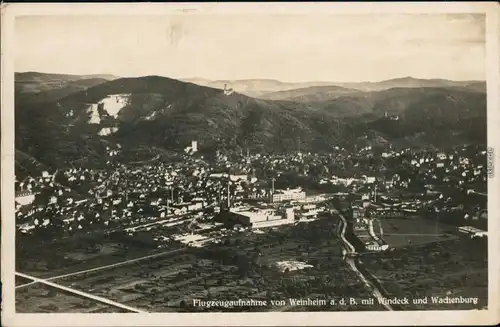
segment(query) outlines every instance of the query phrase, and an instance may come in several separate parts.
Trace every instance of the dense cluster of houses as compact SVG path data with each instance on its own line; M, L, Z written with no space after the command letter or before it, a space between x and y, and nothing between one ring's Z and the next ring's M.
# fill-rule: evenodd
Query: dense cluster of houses
M377 192L403 191L420 195L407 200L381 195L367 211L366 198L352 208L354 215L363 216L367 214L372 216L410 214L430 206L436 211L458 213L465 219L485 218L486 212L486 151L463 147L446 152L385 149L382 153L376 153L369 147L360 148L356 154L337 147L334 153L324 154L295 152L282 155L274 154L232 154L217 152L214 160L205 160L198 150L198 142L193 142L180 161L169 163L159 161L138 165L120 165L112 162L119 149L110 149L108 168L89 168L75 167L42 173L38 176L31 176L16 182L16 220L19 231L30 234L38 229L55 227L65 232L112 228L126 228L147 223L156 219L179 221L179 216L201 214L220 210L221 206L231 206L249 199L267 202L297 202L292 205L296 217L315 218L320 208L314 207L313 200L300 188L279 190L274 188L274 180L291 171L313 181L320 187L326 185L341 185L346 193L363 194ZM463 198L457 199L456 189L465 197L475 198L467 202ZM484 201L476 199L483 197Z

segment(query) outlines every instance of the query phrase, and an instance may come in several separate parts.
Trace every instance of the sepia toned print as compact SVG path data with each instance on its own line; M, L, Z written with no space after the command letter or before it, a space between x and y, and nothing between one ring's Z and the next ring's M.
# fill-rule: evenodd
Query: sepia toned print
M42 313L55 319L62 314L98 317L105 313L141 314L147 320L157 314L193 313L191 324L204 324L202 314L259 314L260 323L272 324L270 318L305 313L347 315L416 313L469 314L491 320L497 264L492 254L492 196L496 191L494 135L491 93L495 85L486 67L492 54L489 7L476 6L464 11L390 11L368 12L235 10L231 9L179 10L151 13L51 14L17 15L11 19L12 114L3 103L2 118L11 117L15 130L8 135L2 123L2 167L11 150L12 175L2 171L2 216L9 214L12 251L12 308L16 316ZM251 324L253 320L242 315L239 324ZM13 135L9 146L4 136Z

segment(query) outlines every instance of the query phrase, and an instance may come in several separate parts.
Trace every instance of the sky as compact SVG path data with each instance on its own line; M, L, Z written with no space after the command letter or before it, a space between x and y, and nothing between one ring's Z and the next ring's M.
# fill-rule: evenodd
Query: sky
M15 18L15 68L17 72L34 71L50 73L83 74L112 74L124 77L157 75L180 79L196 77L212 80L226 80L261 78L288 82L327 81L344 82L375 81L408 76L419 78L440 78L456 80L485 80L485 16L480 14L376 14L354 15L312 14L304 15L234 14L175 14L167 16L28 16Z

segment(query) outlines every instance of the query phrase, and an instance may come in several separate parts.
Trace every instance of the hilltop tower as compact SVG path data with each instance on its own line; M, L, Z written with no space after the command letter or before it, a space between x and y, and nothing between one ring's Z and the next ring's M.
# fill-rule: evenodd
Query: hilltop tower
M234 92L232 88L227 88L227 84L224 84L224 94L226 95L230 95Z

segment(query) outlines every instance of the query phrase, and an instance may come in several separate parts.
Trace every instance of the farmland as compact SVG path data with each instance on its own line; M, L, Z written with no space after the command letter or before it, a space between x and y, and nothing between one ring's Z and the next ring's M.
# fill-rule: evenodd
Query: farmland
M430 302L424 305L411 304L404 310L427 309L475 309L487 307L488 289L487 248L487 242L481 239L475 240L465 237L454 236L445 241L441 240L433 243L421 244L403 247L384 253L370 254L363 257L363 263L371 273L376 276L390 296L417 298L436 296L465 297L479 297L478 305L464 303L448 304L434 304Z
M372 294L346 266L342 257L342 246L336 235L337 218L329 216L312 222L255 231L227 230L218 243L212 243L200 248L187 247L175 241L167 241L160 247L113 235L102 238L84 238L77 240L55 242L45 246L19 248L25 260L17 263L26 274L51 280L57 284L104 298L138 309L153 312L304 311L384 310L376 303L368 305L324 306L289 305L288 298L333 299L349 298L368 299ZM486 306L487 275L485 241L464 238L450 232L450 227L418 218L380 220L384 227L384 237L392 247L391 251L380 253L365 253L360 258L360 262L382 285L385 295L412 298L429 296L480 296L480 306ZM84 311L89 312L114 312L119 309L96 303L62 291L50 291L44 286L34 283L17 288L19 312L46 312L57 306L60 312ZM210 300L225 301L238 299L267 301L266 306L230 307L193 306L194 300ZM312 266L303 270L279 270L275 264L283 261L298 261ZM471 308L470 304L445 305L428 303L424 307L436 309ZM153 235L170 232L170 227L158 225L145 232ZM29 280L17 276L15 285L28 284ZM271 300L285 300L285 304L271 304ZM411 303L407 309L424 308ZM471 247L477 247L476 251L469 251Z
M75 313L122 313L126 311L99 303L92 300L83 298L39 284L35 284L28 287L16 290L16 311L19 313L52 313L56 312Z
M380 219L384 232L384 239L391 247L396 248L404 247L410 245L417 245L431 243L438 241L445 241L449 239L454 239L457 237L447 232L456 229L455 227L442 224L438 222L428 220L414 216L416 217L394 218L386 218Z
M173 244L171 249L154 250L144 249L128 244L120 244L108 239L101 244L98 252L85 256L85 251L63 246L57 253L71 264L56 260L42 270L32 268L29 272L45 278L53 278L56 283L143 310L157 312L226 311L279 310L283 311L318 310L375 310L375 306L328 306L324 307L278 306L227 308L214 308L196 307L192 305L194 299L238 300L245 299L266 300L270 303L270 299L311 298L337 299L348 297L368 298L370 294L356 277L345 265L341 255L341 245L335 236L336 221L332 217L313 222L267 230L263 233L247 232L232 232L219 244L212 244L204 248L189 248L179 249L179 244ZM18 289L20 310L35 312L41 309L34 304L44 302L47 295L40 291L40 285L32 284ZM294 260L309 263L313 268L294 271L281 271L274 266L277 261ZM119 262L154 253L163 254L127 264L112 265ZM55 254L44 257L47 262L56 259ZM87 310L106 310L100 307L91 307ZM109 265L106 269L99 270L98 265ZM49 298L57 302L61 295ZM72 310L65 306L61 310ZM84 272L71 275L79 270Z

